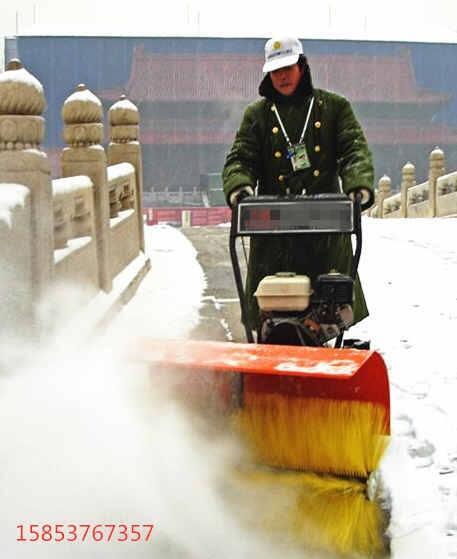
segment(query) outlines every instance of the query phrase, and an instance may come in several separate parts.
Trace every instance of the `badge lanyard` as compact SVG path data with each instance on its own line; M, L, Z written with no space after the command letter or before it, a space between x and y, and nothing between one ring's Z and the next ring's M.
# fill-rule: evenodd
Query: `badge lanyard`
M314 95L310 102L308 110L302 133L298 142L298 144L302 144L304 139L310 118L312 109L314 104ZM275 104L273 104L272 107L273 111L274 111L284 136L289 147L292 147L293 145L288 136Z

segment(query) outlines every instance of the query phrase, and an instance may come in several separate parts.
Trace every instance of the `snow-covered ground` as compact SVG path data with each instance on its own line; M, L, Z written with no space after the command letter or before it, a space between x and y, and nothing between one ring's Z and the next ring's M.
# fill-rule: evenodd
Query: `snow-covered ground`
M120 356L128 340L139 335L159 337L185 337L197 321L205 280L192 246L179 230L164 225L147 228L146 240L153 267L131 302L124 308L105 335L82 353L71 338L65 347L36 349L16 368L14 347L0 357L0 365L11 362L11 374L0 377L0 548L2 557L147 557L250 558L296 557L273 549L246 532L228 512L215 491L219 471L232 451L229 441L217 446L198 437L175 408L148 389L148 373L137 366L127 367ZM381 469L390 492L393 508L391 529L394 559L457 558L457 413L454 403L457 386L457 368L454 345L457 298L456 220L367 220L360 271L371 314L353 333L372 340L372 346L382 352L390 371L393 430L392 444ZM158 536L147 544L41 544L15 542L16 526L23 523L122 522L155 522ZM19 347L22 359L28 347Z
M392 531L394 557L457 557L457 410L455 404L457 389L457 363L455 357L455 338L457 331L457 249L456 245L457 219L380 220L368 219L364 221L365 240L360 272L371 314L353 332L372 339L372 347L382 353L389 369L391 392L393 438L390 453L386 458L383 470L391 491L393 503Z

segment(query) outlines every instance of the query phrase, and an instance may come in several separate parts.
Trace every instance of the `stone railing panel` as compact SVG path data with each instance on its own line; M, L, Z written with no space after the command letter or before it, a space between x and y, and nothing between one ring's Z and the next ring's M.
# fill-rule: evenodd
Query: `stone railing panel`
M401 193L398 193L383 200L383 218L396 218L401 217Z
M93 202L93 182L86 176L77 176L53 180L54 229L55 251L54 257L55 269L55 282L61 283L65 282L77 286L81 290L92 293L96 289L98 282L98 269L96 247L94 238L95 220Z
M112 278L116 277L137 255L140 249L140 240L137 223L138 219L138 206L136 196L136 178L135 167L129 163L121 163L108 166L108 184L110 197L111 265Z
M457 215L457 171L437 178L437 216L440 217L453 215Z
M408 190L407 200L408 204L408 217L416 218L421 217L429 217L429 191L428 189L429 185L428 181L416 185L412 187Z

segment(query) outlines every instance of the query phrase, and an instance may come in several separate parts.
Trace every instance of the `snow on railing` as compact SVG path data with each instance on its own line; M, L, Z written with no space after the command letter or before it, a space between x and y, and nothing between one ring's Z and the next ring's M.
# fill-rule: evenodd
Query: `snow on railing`
M457 171L438 177L437 184L437 216L442 217L452 215L457 215Z
M416 185L415 174L415 166L409 162L402 168L402 181L399 192L391 195L391 179L385 175L379 181L375 205L366 214L372 217L385 218L408 217L441 217L457 215L457 171L445 175L445 157L443 151L437 147L429 154L429 171L428 180Z
M63 248L67 246L68 240L85 236L92 237L95 229L93 207L93 182L86 176L76 176L52 180L53 196L54 230L54 248Z
M108 186L109 192L110 218L118 217L120 211L131 209L135 209L135 168L129 163L120 163L108 167Z
M103 107L101 101L81 83L64 103L62 109L64 125L63 136L67 145L61 152L62 178L51 180L48 156L41 148L45 123L42 114L46 104L43 88L36 78L27 72L18 60L12 60L0 77L0 259L9 254L19 261L11 268L23 269L22 277L28 285L22 289L30 294L30 308L22 314L34 321L36 304L60 282L73 284L84 289L89 285L91 293L103 292L110 293L117 276L127 268L132 261L138 259L135 276L140 273L140 259L144 259L144 268L148 270L149 262L143 255L142 176L141 147L139 143L139 113L135 105L123 97L109 109L110 132L108 150L104 149ZM13 219L24 198L28 202L19 219ZM14 285L2 285L0 289L14 290ZM13 193L8 183L14 183L17 187Z

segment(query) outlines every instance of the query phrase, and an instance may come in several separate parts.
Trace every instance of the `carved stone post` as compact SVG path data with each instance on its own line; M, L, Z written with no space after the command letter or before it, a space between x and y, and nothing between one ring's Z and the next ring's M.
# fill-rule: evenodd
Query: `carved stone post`
M430 153L429 160L428 191L429 189L429 217L435 217L437 214L437 178L445 174L445 159L444 152L439 147L435 147L433 151Z
M53 227L52 186L49 161L46 154L41 150L40 145L44 135L44 118L41 116L45 107L45 99L42 84L23 67L19 60L13 59L8 64L5 72L0 75L0 183L13 183L29 187L31 194L31 212L32 248L31 246L33 299L36 303L49 285L53 272L53 252L54 248Z
M145 249L144 240L143 207L143 172L141 146L138 140L139 136L139 112L137 107L122 94L121 99L110 107L109 111L110 133L110 142L108 148L108 159L109 165L125 162L129 162L135 167L136 183L136 187L137 213L140 247L143 253Z
M108 293L112 288L112 280L110 272L110 235L109 212L109 195L107 177L107 163L105 151L101 144L103 137L103 113L101 101L83 84L77 86L76 91L67 98L62 109L62 116L64 123L64 140L69 146L63 150L61 156L62 176L67 177L79 175L86 175L92 180L94 187L95 236L97 249L99 287Z
M391 190L391 179L387 175L383 175L380 179L378 183L378 216L382 219L384 216L384 200L390 196Z
M415 166L411 162L407 162L402 169L401 195L401 217L408 217L408 190L416 184L415 173Z

